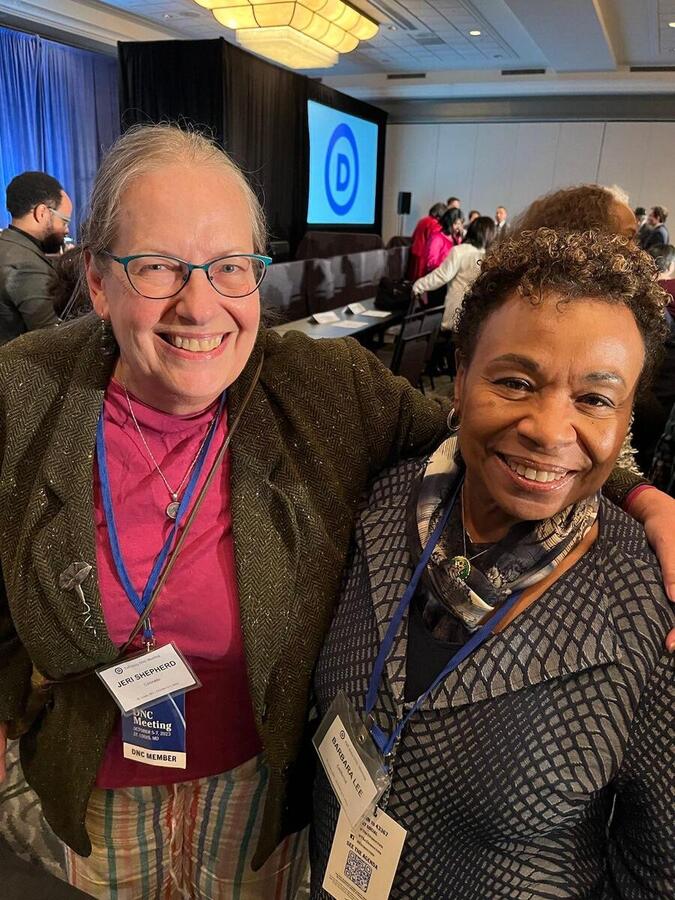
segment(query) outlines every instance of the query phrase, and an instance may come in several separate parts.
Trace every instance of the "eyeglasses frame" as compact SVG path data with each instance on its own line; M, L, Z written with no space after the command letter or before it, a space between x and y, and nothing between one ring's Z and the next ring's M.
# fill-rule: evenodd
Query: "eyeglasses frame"
M72 218L64 215L54 208L47 206L46 208L52 213L59 217L63 221L66 226L70 226Z
M242 299L252 294L259 288L263 281L268 267L273 261L271 257L259 254L240 253L236 254L228 254L221 257L217 257L203 264L194 264L180 258L165 254L154 254L150 253L136 254L121 257L113 254L105 250L101 253L123 266L128 281L133 290L140 296L149 300L166 300L176 296L186 287L194 270L203 270L209 284L219 295L233 299ZM133 283L128 271L128 264L136 258L153 257L175 261L187 266L188 270L187 276L177 291L165 297L149 297L140 292ZM241 258L241 257L260 260L264 265L263 273L260 280L253 289L246 294L235 296L224 294L216 288L208 273L209 268L216 262L230 258Z

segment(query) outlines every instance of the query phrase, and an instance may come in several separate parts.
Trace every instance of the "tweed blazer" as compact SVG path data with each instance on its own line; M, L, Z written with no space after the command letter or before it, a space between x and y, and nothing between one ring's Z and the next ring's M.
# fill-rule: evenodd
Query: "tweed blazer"
M228 390L228 412L235 418L263 354L262 374L231 443L231 503L242 627L256 722L270 769L264 825L254 864L260 866L284 834L301 827L309 810L311 769L301 757L311 674L334 605L359 497L371 476L392 461L435 444L444 431L446 412L393 375L352 339L315 342L296 333L283 337L262 328L244 372ZM95 434L104 394L117 358L117 346L108 327L91 315L48 331L26 334L0 352L0 721L20 719L27 706L32 668L53 680L113 660L117 654L105 627L97 583L92 494ZM54 686L42 713L22 738L21 755L26 778L41 798L44 814L55 832L82 856L91 853L83 816L117 709L94 674L84 679ZM74 591L60 587L60 576L72 562L85 562L93 567L82 587L96 632L84 627L86 610Z
M470 655L427 697L407 725L388 762L392 783L381 805L408 832L391 894L392 900L554 900L665 899L675 896L675 826L673 822L673 678L675 662L662 645L674 616L661 585L661 573L639 525L606 500L601 501L598 539L585 555L524 612ZM315 693L322 714L341 689L362 715L373 665L385 634L413 573L407 517L408 500L421 463L407 460L377 479L357 521L353 554L336 612L316 668ZM404 698L408 658L408 615L399 624L383 675L373 713L378 726L388 735L412 705ZM340 809L322 771L317 778L312 846L312 900L329 900L321 886Z
M0 235L0 346L25 332L55 324L59 321L49 297L48 286L54 267L49 259L31 239L21 232L13 229L6 229Z

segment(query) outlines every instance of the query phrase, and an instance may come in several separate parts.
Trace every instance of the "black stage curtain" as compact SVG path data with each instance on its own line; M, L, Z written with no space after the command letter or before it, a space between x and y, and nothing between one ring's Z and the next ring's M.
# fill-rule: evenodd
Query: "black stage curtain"
M193 124L210 132L244 170L251 180L265 209L272 239L289 240L292 255L306 230L308 187L309 145L306 100L311 99L375 122L379 127L378 179L375 224L359 231L381 233L382 186L384 171L385 129L387 116L382 110L342 94L314 80L264 61L221 39L202 41L178 41L119 44L120 96L122 129L137 123L166 120Z
M168 41L125 43L118 43L120 114L123 131L138 123L144 124L165 121L192 125L208 132L222 145L224 137L222 39L195 41Z
M294 250L305 232L308 189L307 180L308 158L307 117L306 108L308 78L262 60L231 44L223 41L224 86L225 148L245 171L255 188L265 210L272 239L288 240Z

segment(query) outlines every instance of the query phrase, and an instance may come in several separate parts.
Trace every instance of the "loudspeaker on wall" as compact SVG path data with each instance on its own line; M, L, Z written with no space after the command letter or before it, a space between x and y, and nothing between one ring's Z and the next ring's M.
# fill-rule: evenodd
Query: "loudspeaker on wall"
M399 192L397 206L397 215L406 215L410 214L411 206L411 192Z

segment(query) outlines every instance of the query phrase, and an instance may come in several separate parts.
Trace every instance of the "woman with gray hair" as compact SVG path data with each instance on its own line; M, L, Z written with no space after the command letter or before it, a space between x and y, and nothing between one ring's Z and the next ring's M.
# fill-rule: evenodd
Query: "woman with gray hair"
M401 458L422 453L445 434L445 412L394 376L352 340L314 342L295 332L282 337L261 327L258 289L266 268L264 217L241 171L205 138L163 125L130 130L109 152L94 185L83 256L93 313L43 333L25 335L0 352L0 723L0 737L22 734L22 765L52 828L68 846L69 880L95 897L292 898L306 859L299 832L307 822L312 773L305 751L310 678L336 599L359 497L374 474Z

